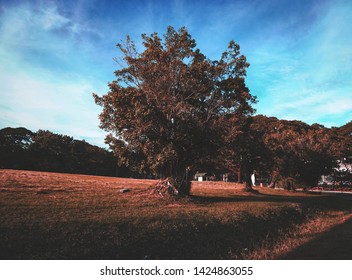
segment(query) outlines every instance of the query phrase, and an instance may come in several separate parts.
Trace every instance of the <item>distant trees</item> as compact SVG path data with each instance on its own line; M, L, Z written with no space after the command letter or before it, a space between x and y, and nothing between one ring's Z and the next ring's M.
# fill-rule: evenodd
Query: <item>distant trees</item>
M156 176L173 178L175 185L182 194L189 193L188 170L213 165L221 161L221 151L224 141L225 134L233 128L227 126L227 122L235 124L238 129L246 128L238 122L255 112L251 105L257 100L250 93L245 84L246 69L249 65L245 56L240 54L240 47L232 40L219 60L210 60L196 48L196 43L185 27L177 31L169 26L163 40L155 32L149 36L142 34L144 50L140 53L132 40L128 36L125 43L116 45L123 54L119 60L121 68L115 72L116 80L109 84L110 91L102 97L94 94L95 102L103 108L100 115L101 127L110 133L106 138L106 142L124 164L129 167L133 167L139 172L150 173Z
M347 181L352 182L352 120L350 122L338 128L332 128L333 133L337 135L338 139L335 144L335 151L338 155L339 170L335 170L334 175L336 181L340 181L345 182Z
M40 130L34 133L27 129L23 128L5 128L0 130L0 168L26 169L31 170L59 172L75 173L112 176L129 176L131 175L128 169L123 167L117 167L117 161L113 153L99 147L91 145L85 141L75 140L71 137L66 135L56 134L46 130Z
M32 139L34 135L33 132L25 128L12 128L8 127L0 130L0 168L26 169L31 165L31 155L29 151L29 148L32 143Z
M276 118L259 115L253 117L250 126L250 134L254 137L256 144L253 152L255 159L252 166L262 173L270 177L272 186L278 184L286 188L290 188L298 185L307 186L315 186L322 175L332 174L339 161L343 158L349 158L348 154L350 151L351 135L347 136L340 132L341 130L335 128L329 129L317 124L309 125L299 121L290 121L280 120Z

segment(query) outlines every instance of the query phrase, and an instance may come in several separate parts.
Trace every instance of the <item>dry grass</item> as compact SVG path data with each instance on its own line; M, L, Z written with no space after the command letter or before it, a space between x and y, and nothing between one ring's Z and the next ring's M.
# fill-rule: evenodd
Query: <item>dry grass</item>
M191 198L178 200L168 200L152 193L152 187L157 181L53 173L7 170L0 170L0 253L2 259L141 259L145 258L160 259L261 259L280 258L299 246L315 238L321 233L351 217L351 201L320 195L311 195L264 188L258 188L259 193L244 193L241 185L231 183L213 182L193 182ZM123 188L128 188L131 192L121 193Z
M330 213L322 212L315 215L301 224L295 225L282 235L278 235L274 242L268 238L267 240L262 240L262 246L242 256L246 259L301 259L352 259L351 246L351 239L346 239L344 244L332 245L333 249L328 252L322 247L323 243L328 243L333 244L336 240L341 238L343 236L335 235L326 240L322 240L327 232L333 231L335 227L340 226L352 219L352 214L347 214L343 211L334 211ZM304 248L311 242L313 242L320 239L321 241L308 251ZM343 235L347 235L351 237L350 229L345 228ZM344 252L334 252L334 248L339 250L343 247L345 248Z

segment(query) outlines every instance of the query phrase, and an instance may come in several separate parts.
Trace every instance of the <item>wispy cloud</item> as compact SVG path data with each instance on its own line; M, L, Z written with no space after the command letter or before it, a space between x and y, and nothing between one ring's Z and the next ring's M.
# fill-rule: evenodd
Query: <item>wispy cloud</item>
M5 8L2 14L1 25L1 38L6 45L29 47L37 47L47 38L44 36L49 36L51 31L56 31L63 30L67 31L72 24L70 20L58 13L57 6L53 4L40 7L36 7L29 4L22 4L22 5L14 7ZM43 47L51 42L45 41Z
M5 9L0 20L0 41L3 42L0 47L0 85L0 95L1 103L0 126L25 126L32 130L47 129L64 134L68 134L80 139L88 139L96 144L103 145L103 133L98 127L99 123L97 116L100 110L94 104L91 93L95 91L106 91L106 80L101 81L98 74L94 72L90 73L89 66L95 58L89 56L90 47L85 41L80 44L81 50L77 49L75 34L79 29L82 33L83 28L77 23L60 13L56 4L52 2L44 5L34 6L26 4ZM99 73L99 63L97 69Z
M277 116L281 118L302 120L309 123L322 122L327 125L342 125L352 118L352 81L348 78L352 76L352 33L349 27L352 23L351 12L352 7L344 2L338 2L320 11L318 19L307 29L307 33L296 41L278 47L272 44L265 45L257 48L252 54L253 63L250 71L249 82L253 93L259 95L258 113ZM288 33L287 37L292 39ZM278 42L276 39L273 43Z
M2 90L1 97L4 105L1 109L1 116L0 123L5 122L9 120L17 126L24 126L33 130L46 129L64 134L68 134L80 139L84 139L96 137L95 143L102 146L103 132L98 129L98 117L99 110L94 106L90 93L97 89L97 85L94 81L82 80L70 80L63 77L54 77L58 80L52 83L53 77L51 81L47 81L38 77L31 76L26 73L15 72L16 75L8 74L0 67L0 82L2 86ZM47 77L51 78L49 73L43 73Z

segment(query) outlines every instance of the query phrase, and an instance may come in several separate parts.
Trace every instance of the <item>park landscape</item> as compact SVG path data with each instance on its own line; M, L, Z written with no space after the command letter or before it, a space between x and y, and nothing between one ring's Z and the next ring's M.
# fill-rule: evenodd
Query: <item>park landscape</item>
M154 191L157 180L123 178L5 169L0 171L0 249L1 259L257 259L351 259L351 235L352 204L349 195L342 196L314 193L309 193L264 187L253 187L257 192L246 192L242 184L230 182L192 182L191 195L183 198L162 196Z
M105 91L101 86L67 86L52 90L35 86L27 92L26 86L19 87L21 95L35 108L40 120L32 125L17 102L1 107L6 111L4 124L18 127L6 127L0 130L0 259L89 260L109 259L140 260L171 259L231 259L352 259L352 185L352 125L347 97L336 103L330 102L339 96L338 92L320 102L321 93L328 92L319 85L338 85L343 79L340 72L323 82L316 81L315 95L319 97L321 118L309 117L305 123L298 112L314 112L315 101L303 85L288 91L276 88L267 91L275 105L269 112L283 111L281 104L286 104L287 114L275 117L257 112L258 89L279 82L272 74L278 70L284 81L310 81L314 67L296 67L310 69L302 79L299 71L295 75L286 77L296 61L286 58L284 67L273 71L258 64L266 56L257 58L257 77L265 77L252 92L247 81L247 71L250 65L239 44L231 38L226 46L216 42L223 51L211 54L202 52L186 26L176 28L169 25L163 35L148 30L136 40L129 35L115 43L119 55L113 59L117 68ZM99 147L61 133L69 127L73 134L96 136L98 127L104 131L104 144ZM54 107L45 108L45 98L54 92L60 95L72 90L70 98L61 103L49 98L48 104L56 103ZM55 111L53 131L47 131L49 119L41 113ZM333 120L337 110L334 104L343 105L340 121ZM79 105L71 114L65 115L67 104ZM9 79L10 90L21 79ZM19 116L8 120L18 106ZM99 114L90 107L94 102L100 109ZM30 130L41 125L43 129L34 132ZM58 13L58 7L54 8L48 15ZM66 73L70 80L78 75ZM64 19L61 27L72 22ZM69 24L75 31L80 25ZM335 58L325 65L335 65ZM96 69L95 64L84 69ZM198 174L207 174L199 180ZM95 128L84 129L86 124ZM349 91L342 87L340 93ZM48 24L46 31L54 27ZM84 81L90 80L90 73Z

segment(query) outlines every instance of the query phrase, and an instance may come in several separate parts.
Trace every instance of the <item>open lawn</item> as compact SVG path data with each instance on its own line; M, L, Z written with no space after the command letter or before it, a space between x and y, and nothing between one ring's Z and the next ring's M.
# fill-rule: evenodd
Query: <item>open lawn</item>
M283 258L308 259L352 259L352 238L351 234L352 212L352 200L329 195L309 194L264 188L255 188L259 193L247 193L242 191L242 186L234 183L212 182L193 182L191 197L177 200L166 199L153 192L154 180L142 180L67 174L9 170L0 170L0 259L279 259ZM129 192L122 193L120 189L129 188Z

